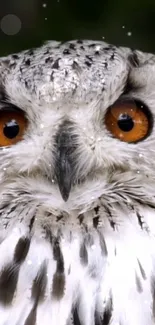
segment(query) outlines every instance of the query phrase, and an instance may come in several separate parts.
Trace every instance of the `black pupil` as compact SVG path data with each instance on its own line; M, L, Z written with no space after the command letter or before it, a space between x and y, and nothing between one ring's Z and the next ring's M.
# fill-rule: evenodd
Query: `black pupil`
M11 120L5 124L3 130L4 135L8 138L11 139L15 138L18 135L19 131L19 127L18 123L14 120Z
M120 114L119 118L117 122L117 123L119 127L122 131L127 132L131 131L134 126L134 122L132 118L127 114Z

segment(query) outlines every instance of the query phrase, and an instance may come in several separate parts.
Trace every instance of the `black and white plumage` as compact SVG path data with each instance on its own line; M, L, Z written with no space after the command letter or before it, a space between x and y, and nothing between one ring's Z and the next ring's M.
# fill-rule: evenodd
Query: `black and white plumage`
M62 43L52 41L47 43L38 49L34 49L0 58L0 111L19 108L26 117L27 123L22 140L12 145L1 145L0 154L0 325L151 325L155 324L155 165L155 56L126 48L112 46L100 41L74 41ZM113 136L106 125L105 121L106 111L119 100L138 102L147 107L149 114L149 133L140 141L130 142ZM0 141L4 129L0 133Z

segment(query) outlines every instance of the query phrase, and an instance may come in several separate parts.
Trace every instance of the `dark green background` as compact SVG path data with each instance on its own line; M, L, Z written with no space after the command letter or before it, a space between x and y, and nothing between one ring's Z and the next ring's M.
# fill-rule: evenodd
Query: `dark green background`
M6 14L15 14L20 18L22 25L20 32L13 36L6 35L0 28L0 55L5 55L11 52L15 52L26 48L38 46L45 40L55 39L56 40L66 40L80 38L97 39L102 40L102 37L105 37L105 41L119 45L127 46L140 49L144 51L155 52L155 0L143 1L145 0L136 0L126 1L120 0L116 1L108 0L49 0L45 1L35 0L0 0L0 21ZM132 32L131 36L126 35L128 32ZM47 4L46 8L43 7L43 3Z

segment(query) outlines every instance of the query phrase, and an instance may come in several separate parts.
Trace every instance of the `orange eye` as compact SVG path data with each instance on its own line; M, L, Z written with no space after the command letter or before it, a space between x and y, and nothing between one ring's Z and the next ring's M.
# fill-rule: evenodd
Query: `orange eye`
M145 138L150 133L152 121L150 112L148 110L145 105L135 100L118 100L115 104L110 107L109 108L105 116L105 124L107 128L111 133L114 137L126 142L132 143L137 142Z
M27 121L23 112L14 108L6 107L5 108L0 110L0 147L13 145L23 139L23 135L27 125Z

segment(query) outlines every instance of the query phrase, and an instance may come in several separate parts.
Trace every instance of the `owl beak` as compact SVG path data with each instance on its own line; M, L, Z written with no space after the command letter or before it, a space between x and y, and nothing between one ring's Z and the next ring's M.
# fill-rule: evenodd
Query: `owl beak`
M68 200L71 189L71 188L73 181L74 168L73 167L73 159L72 155L73 151L74 151L72 138L69 130L68 129L68 123L64 123L61 127L57 134L56 139L56 154L55 173L60 192L64 201Z
M71 165L69 161L69 158L67 154L64 150L60 151L60 155L58 160L57 161L56 172L56 176L60 192L64 201L66 201L68 200L71 189L72 179L71 175L72 175L71 169Z

